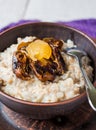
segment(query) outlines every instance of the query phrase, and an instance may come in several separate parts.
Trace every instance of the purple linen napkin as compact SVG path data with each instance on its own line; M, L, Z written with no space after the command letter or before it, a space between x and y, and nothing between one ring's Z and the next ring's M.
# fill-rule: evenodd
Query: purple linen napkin
M56 23L60 24L65 25L63 24L68 25L77 29L85 33L91 37L94 38L96 38L96 19L84 19L86 20L82 19L84 20L77 20L68 22L64 22L60 21ZM33 22L41 22L38 20L20 20L20 21L16 23L12 23L5 27L1 29L0 28L0 32L1 32L11 27L13 27L17 25L20 25L24 23Z

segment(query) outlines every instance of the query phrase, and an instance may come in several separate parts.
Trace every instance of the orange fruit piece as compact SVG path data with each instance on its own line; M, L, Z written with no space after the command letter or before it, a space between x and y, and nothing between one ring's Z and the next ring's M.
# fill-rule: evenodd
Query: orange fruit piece
M36 40L34 41L28 45L26 49L29 56L33 61L45 59L43 58L48 59L50 58L52 54L52 50L48 43L42 40Z

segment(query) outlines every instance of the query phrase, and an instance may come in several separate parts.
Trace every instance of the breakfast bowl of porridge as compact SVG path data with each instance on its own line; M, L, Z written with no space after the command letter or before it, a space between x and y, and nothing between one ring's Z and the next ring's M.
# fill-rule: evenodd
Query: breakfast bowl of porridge
M94 42L86 35L79 31L70 27L52 23L40 23L29 23L17 26L7 30L0 34L0 101L8 107L13 110L20 113L26 114L30 114L35 119L45 119L50 118L61 115L64 115L75 110L83 103L86 101L86 97L85 84L78 62L75 58L67 54L66 50L74 47L83 50L89 55L82 57L82 64L90 80L94 83L96 79L96 46Z

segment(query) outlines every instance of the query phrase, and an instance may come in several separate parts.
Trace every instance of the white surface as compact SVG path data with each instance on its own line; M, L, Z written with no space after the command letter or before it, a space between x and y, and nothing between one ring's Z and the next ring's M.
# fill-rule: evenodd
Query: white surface
M59 21L66 21L79 19L92 18L96 18L96 0L0 0L0 28L1 28L8 24L12 22L16 22L21 19L36 19L44 21L52 21L50 22Z
M24 10L25 10L27 0L0 0L0 28L10 23L11 22L15 22L22 18Z
M91 18L96 17L96 0L30 0L30 3L26 12L25 18L28 19L38 19L38 18L44 21L63 21L61 20L65 21L77 19L86 18Z

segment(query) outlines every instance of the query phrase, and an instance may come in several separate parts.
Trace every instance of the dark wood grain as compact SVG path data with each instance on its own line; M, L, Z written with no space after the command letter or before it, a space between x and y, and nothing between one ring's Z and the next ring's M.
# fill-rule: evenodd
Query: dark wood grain
M6 127L6 130L72 130L76 129L81 130L95 130L96 128L96 114L90 107L88 103L85 103L81 105L80 108L79 108L74 112L72 112L72 113L65 116L58 117L48 120L33 120L31 116L25 116L21 114L19 114L11 110L3 105L1 105L1 116L3 117L1 122L3 123L0 126L1 127L0 130L4 130Z

